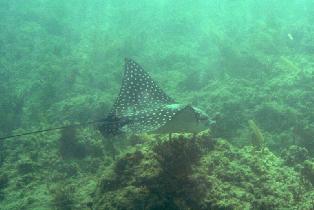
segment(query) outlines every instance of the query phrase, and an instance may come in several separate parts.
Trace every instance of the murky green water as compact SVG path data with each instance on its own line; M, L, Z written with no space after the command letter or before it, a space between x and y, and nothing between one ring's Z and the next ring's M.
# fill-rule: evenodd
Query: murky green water
M191 105L201 110L215 122L209 129L195 135L183 132L172 134L170 140L168 134L129 133L108 138L100 132L98 124L94 124L4 139L0 139L0 209L71 209L162 210L191 209L195 210L212 209L314 209L314 203L314 36L314 2L310 0L292 0L288 1L270 0L193 0L146 0L133 1L117 0L71 0L65 1L31 0L27 1L13 0L9 1L1 0L0 8L0 137L8 136L104 119L110 111L119 93L123 75L125 58L132 58L146 71L165 93L179 104ZM198 122L195 109L170 126L180 127L182 122ZM150 109L151 113L142 125L160 121ZM131 126L135 117L126 119L123 115L123 125ZM129 89L144 88L138 85ZM127 111L139 111L129 107Z

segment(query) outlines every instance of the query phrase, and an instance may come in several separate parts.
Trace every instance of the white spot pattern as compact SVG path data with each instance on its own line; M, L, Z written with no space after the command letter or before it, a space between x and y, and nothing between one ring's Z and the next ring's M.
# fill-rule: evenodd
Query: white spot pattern
M128 132L145 132L155 130L162 126L174 116L178 110L170 110L166 109L166 105L177 103L167 95L163 91L144 70L141 66L131 59L125 59L125 71L119 95L112 109L111 114L114 114L119 117L126 117L131 121L123 129Z

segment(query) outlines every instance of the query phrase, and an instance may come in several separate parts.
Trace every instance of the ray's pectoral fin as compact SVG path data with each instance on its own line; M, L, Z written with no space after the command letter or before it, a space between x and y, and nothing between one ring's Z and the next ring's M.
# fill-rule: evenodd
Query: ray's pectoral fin
M111 112L122 116L130 114L129 111L130 107L132 107L134 112L153 107L153 106L165 104L175 103L175 101L164 92L145 70L137 63L131 59L125 59L125 65L124 74L121 87L120 92L112 109Z
M168 96L151 77L140 65L131 59L125 59L124 74L119 94L109 114L106 118L106 122L110 120L113 124L104 123L100 128L101 131L104 136L110 134L116 135L122 133L138 133L155 130L158 125L166 121L159 122L161 117L157 119L156 113L163 109L163 107L169 104L174 104L175 100ZM122 119L122 123L118 122ZM165 115L168 113L162 113Z
M173 133L186 132L195 133L199 132L199 129L197 125L199 124L197 114L193 107L189 105L187 105L176 113L171 120L161 127L157 129L156 133Z

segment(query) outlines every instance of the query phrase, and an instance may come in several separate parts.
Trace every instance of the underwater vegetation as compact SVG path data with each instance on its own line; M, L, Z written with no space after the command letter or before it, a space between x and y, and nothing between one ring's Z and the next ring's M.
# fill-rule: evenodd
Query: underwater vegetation
M183 133L168 135L142 133L118 136L109 141L94 126L87 126L0 140L0 209L10 210L23 209L71 209L146 210L269 209L314 209L314 43L314 3L310 0L271 1L265 0L230 1L226 0L195 1L163 0L143 0L131 2L120 0L70 0L64 1L33 0L29 1L0 1L0 137L105 118L110 110L120 89L124 57L128 57L140 63L168 95L180 103L198 107L215 120L210 129L195 136Z
M312 161L310 160L306 160L305 162L304 160L304 165L302 170L301 172L305 179L307 179L313 186L314 182L314 163L312 159Z
M0 202L3 198L4 200L4 194L3 189L7 187L9 181L9 177L5 174L0 174Z
M52 190L51 194L53 195L52 206L54 206L55 209L60 210L68 210L75 209L74 204L75 204L74 200L72 196L73 192L74 189L69 187L59 187L57 188Z
M260 130L257 126L255 122L252 120L250 120L248 121L249 127L252 133L252 138L251 136L252 142L252 143L257 150L262 150L265 145L264 146L265 142L265 141L263 136Z
M263 151L257 151L253 146L247 146L241 149L234 147L225 140L212 138L207 132L203 132L194 138L188 135L176 135L170 141L166 138L151 137L154 143L149 142L132 153L127 153L117 160L113 167L109 166L110 170L106 170L105 175L100 180L93 201L93 207L97 209L269 209L296 208L311 209L313 205L313 189L300 179L300 173L285 165L284 161L277 157L265 147ZM308 183L312 181L311 167L308 159L304 164L301 174Z
M61 156L66 159L67 158L84 158L86 155L86 147L82 144L80 144L77 140L76 132L75 128L70 128L72 127L64 129L61 132L61 136L59 140L59 151Z

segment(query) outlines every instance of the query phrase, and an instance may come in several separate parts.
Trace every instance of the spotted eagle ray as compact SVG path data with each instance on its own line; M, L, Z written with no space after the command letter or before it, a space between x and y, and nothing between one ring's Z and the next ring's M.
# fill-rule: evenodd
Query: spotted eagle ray
M195 134L208 128L213 122L205 112L200 109L193 106L180 104L166 94L143 68L137 63L131 59L125 59L125 69L120 92L109 114L102 120L91 121L89 122L34 131L2 137L0 137L0 140L50 131L82 126L90 124L99 124L97 127L104 136L114 136L123 133L169 133L167 134L186 132Z
M197 133L208 128L213 122L205 112L198 108L188 105L180 104L166 94L142 67L132 59L125 59L125 64L124 75L121 87L120 92L109 114L104 120L104 124L100 125L99 128L103 136L114 135L121 133L142 133L146 132L151 133L180 133L182 132Z

